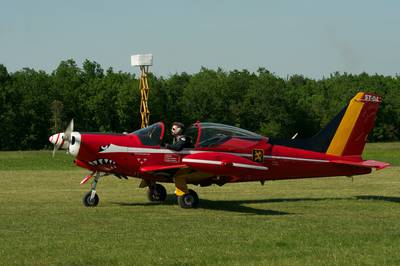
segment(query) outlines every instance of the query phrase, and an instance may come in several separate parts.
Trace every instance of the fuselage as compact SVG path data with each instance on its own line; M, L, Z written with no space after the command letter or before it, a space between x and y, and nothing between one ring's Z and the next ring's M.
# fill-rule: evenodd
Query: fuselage
M80 133L74 132L76 136L75 143L69 147L75 152L76 158L75 162L78 166L86 168L92 171L100 171L120 175L151 179L165 182L172 181L161 176L141 171L143 169L154 167L154 169L168 169L178 165L182 165L185 157L195 154L201 154L205 155L217 152L238 156L256 162L266 168L258 171L247 171L246 166L228 172L221 166L210 165L210 172L205 168L202 179L208 174L210 179L223 175L227 182L236 182L301 178L333 176L346 176L370 173L372 169L346 165L334 165L330 161L339 157L335 156L277 145L268 144L268 138L253 139L249 138L233 137L223 143L206 147L187 148L180 151L169 150L157 145L143 145L139 137L134 134L114 134ZM261 159L255 157L254 151L262 151Z

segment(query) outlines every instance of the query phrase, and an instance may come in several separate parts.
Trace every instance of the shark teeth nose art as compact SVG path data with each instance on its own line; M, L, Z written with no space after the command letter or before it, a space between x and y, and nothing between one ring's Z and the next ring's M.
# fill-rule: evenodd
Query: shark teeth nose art
M113 168L116 168L116 162L112 160L105 158L101 158L88 162L89 165L94 166L105 166Z

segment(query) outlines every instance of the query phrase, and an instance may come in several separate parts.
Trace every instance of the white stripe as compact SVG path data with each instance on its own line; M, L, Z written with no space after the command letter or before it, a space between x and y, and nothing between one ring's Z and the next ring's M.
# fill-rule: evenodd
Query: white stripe
M197 151L190 149L185 149L181 151L176 151L168 149L143 148L128 147L111 144L106 150L99 152L102 153L140 153L163 154L193 154L213 152L219 152L217 151ZM264 155L264 159L268 158L269 159L291 160L296 161L318 162L319 163L328 163L328 160L315 159L301 158L294 157L276 156L272 156ZM225 152L221 151L221 152L242 157L248 157L252 158L252 154L243 153L239 153Z
M111 144L106 150L99 152L102 153L143 153L164 154L192 154L206 152L208 151L197 151L189 150L185 149L181 151L176 151L168 149L143 148L129 147L128 147Z
M233 163L233 166L236 167L246 168L260 170L268 170L268 167L253 165L238 163Z
M189 159L185 158L181 161L184 162L205 164L222 165L222 161L207 160L199 159ZM254 165L238 163L233 163L232 166L236 167L253 169L260 170L268 170L268 168L267 167Z
M211 151L197 151L190 149L184 149L180 151L176 151L168 149L164 149L160 148L161 149L149 148L144 148L128 147L111 144L106 150L99 152L100 153L142 153L163 154L193 154L204 153L213 152ZM243 157L252 157L252 154L240 153L234 153L224 152L226 153Z
M314 159L300 158L292 157L276 156L263 156L266 158L275 159L290 160L301 161L318 162L329 162L328 160Z
M182 162L190 162L194 163L207 164L220 165L223 163L220 161L209 160L195 159L184 158L183 157Z

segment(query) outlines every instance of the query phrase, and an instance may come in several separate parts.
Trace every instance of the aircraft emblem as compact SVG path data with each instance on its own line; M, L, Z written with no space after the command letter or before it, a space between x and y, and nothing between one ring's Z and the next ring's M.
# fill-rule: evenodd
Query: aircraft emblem
M252 156L253 154L253 161L256 162L263 162L264 158L263 159L264 153L265 152L261 149L253 149Z

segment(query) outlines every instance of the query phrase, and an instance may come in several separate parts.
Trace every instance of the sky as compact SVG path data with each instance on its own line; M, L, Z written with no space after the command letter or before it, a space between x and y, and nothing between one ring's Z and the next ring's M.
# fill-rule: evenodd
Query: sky
M236 0L195 0L143 1L45 0L28 1L16 0L0 0L0 63L6 66L10 73L27 67L52 73L62 60L74 59L80 67L85 59L98 62L104 69L111 67L116 71L138 73L138 69L130 65L131 54L153 53L154 65L149 69L158 76L166 76L181 72L196 73L202 66L213 69L220 67L226 71L246 69L253 71L263 67L281 77L296 74L318 79L325 77L336 71L356 74L366 72L371 74L396 75L400 73L400 1L306 0L302 1Z

